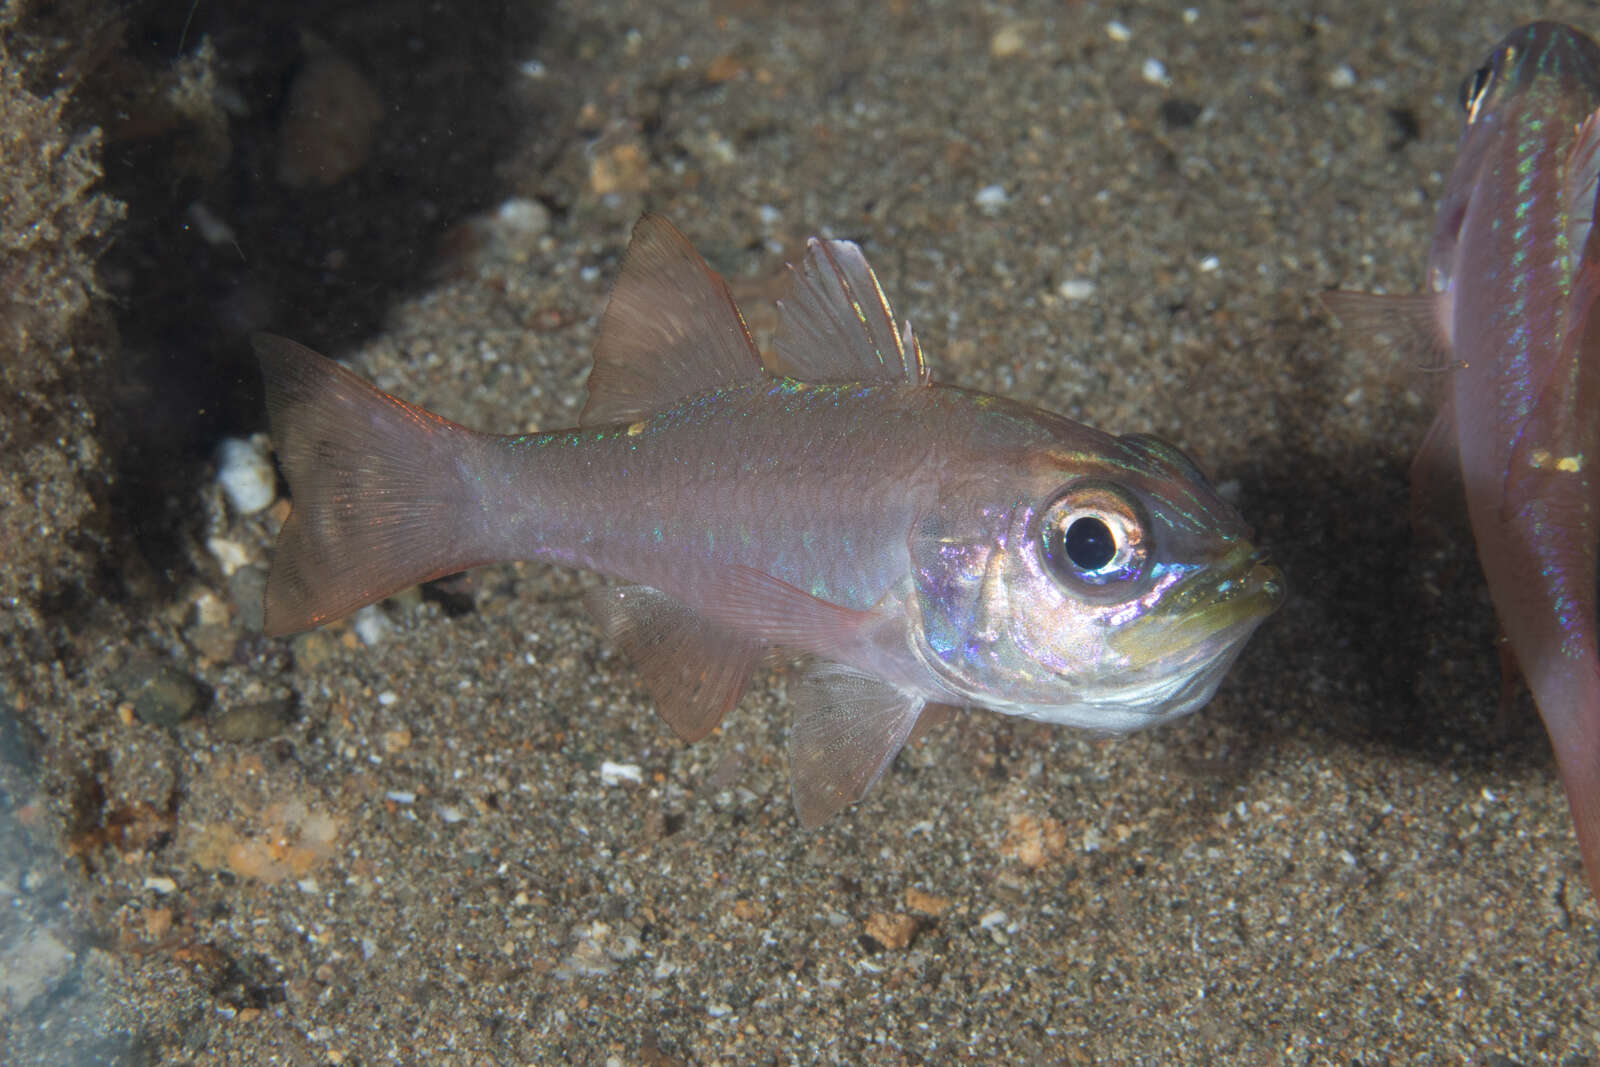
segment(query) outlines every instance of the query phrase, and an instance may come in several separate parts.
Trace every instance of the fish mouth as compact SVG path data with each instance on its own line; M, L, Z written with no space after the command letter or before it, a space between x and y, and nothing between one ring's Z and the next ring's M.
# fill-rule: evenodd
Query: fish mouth
M1108 636L1108 647L1137 665L1209 655L1240 643L1285 600L1285 586L1281 571L1267 560L1266 553L1244 543L1213 564L1169 591L1153 609Z

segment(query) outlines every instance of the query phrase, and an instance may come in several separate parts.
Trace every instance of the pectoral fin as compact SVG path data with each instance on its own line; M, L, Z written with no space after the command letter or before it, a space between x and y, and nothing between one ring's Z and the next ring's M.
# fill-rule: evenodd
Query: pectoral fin
M924 700L866 674L838 664L818 663L808 668L800 679L794 697L797 711L790 738L793 799L800 822L808 829L817 827L841 809L860 799L886 770L905 743L924 706Z
M1449 362L1449 344L1438 322L1437 297L1431 293L1399 294L1391 295L1336 290L1320 293L1320 300L1345 328L1365 340L1403 354L1421 369L1443 369Z
M711 623L671 596L646 586L623 586L595 589L586 596L586 605L607 636L621 648L639 672L656 705L659 714L682 740L692 743L709 735L741 697L759 660L759 646Z

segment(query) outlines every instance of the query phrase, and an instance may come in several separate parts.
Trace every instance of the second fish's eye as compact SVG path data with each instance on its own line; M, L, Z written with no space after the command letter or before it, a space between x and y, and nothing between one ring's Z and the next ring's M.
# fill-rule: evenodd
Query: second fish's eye
M1460 104L1463 111L1467 113L1470 121L1476 117L1476 111L1479 103L1493 81L1494 69L1492 64L1485 64L1464 79L1460 86Z
M1066 488L1041 514L1038 542L1045 565L1057 582L1079 591L1105 587L1137 579L1145 573L1150 545L1143 510L1132 496L1114 484L1091 481Z

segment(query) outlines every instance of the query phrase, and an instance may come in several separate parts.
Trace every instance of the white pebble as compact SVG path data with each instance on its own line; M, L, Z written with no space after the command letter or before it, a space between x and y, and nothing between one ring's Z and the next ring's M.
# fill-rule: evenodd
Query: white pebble
M635 764L618 763L607 760L602 762L599 773L603 784L613 786L625 783L642 784L642 768Z
M1132 34L1128 27L1119 21L1114 20L1107 23L1105 28L1108 35L1113 41L1120 43L1126 43L1131 40Z
M206 542L207 548L216 560L226 576L230 577L240 569L251 562L250 552L246 546L234 541L218 537L211 537Z
M1352 88L1357 84L1357 75L1354 69L1348 64L1342 63L1332 69L1327 78L1330 87L1337 90L1344 90Z
M160 876L146 876L143 881L143 887L159 894L171 894L177 890L177 885L173 879Z
M974 202L984 213L993 214L1002 209L1009 201L1009 195L1002 184L991 184L980 189L974 196Z
M1065 300L1072 302L1081 302L1092 297L1096 289L1095 283L1086 279L1069 279L1060 283L1058 290L1059 295Z
M264 436L258 435L250 439L225 438L218 447L218 480L233 509L241 515L255 514L271 505L276 497L276 485L274 468L266 452Z
M409 805L415 802L416 796L415 792L407 791L392 790L385 793L385 797L393 803Z
M1214 255L1210 255L1203 258L1198 264L1198 268L1201 272L1208 273L1214 272L1220 269L1220 259Z
M503 202L496 212L496 216L501 225L524 234L543 234L550 226L550 215L548 209L539 201L529 198L513 197Z
M1147 58L1144 62L1141 69L1141 75L1146 82L1163 87L1169 86L1173 83L1163 62L1155 58Z
M376 604L366 606L356 613L352 621L352 628L364 645L371 647L378 645L394 630L388 618Z

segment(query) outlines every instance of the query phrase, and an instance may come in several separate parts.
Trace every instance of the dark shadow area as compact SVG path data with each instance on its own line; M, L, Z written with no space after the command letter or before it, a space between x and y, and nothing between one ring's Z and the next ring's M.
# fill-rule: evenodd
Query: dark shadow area
M1500 710L1499 631L1456 484L1430 490L1424 527L1413 531L1409 449L1402 452L1337 433L1339 390L1323 366L1328 343L1315 326L1287 324L1274 345L1286 355L1278 425L1291 427L1289 440L1250 442L1253 468L1234 472L1247 488L1241 507L1286 575L1291 599L1258 633L1236 667L1244 684L1260 687L1267 699L1248 702L1249 733L1262 737L1289 730L1308 731L1357 748L1379 746L1437 762L1498 769L1554 765L1548 741L1531 699L1521 691L1506 715ZM1420 443L1430 411L1421 418L1415 443Z
M96 412L102 424L120 430L113 508L158 575L175 562L184 508L219 436L263 429L259 382L248 340L254 330L278 330L328 352L347 348L381 328L387 309L426 284L444 231L507 195L506 158L551 126L561 109L552 85L548 108L518 73L544 30L544 4L491 3L462 6L427 0L291 2L259 4L128 4L100 26L78 30L84 43L63 53L62 78L73 83L78 124L102 128L105 188L128 208L115 245L101 261L101 282L118 307L119 365L108 369L117 386L111 410Z

